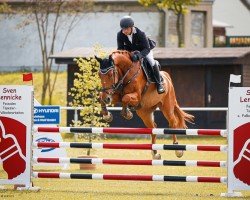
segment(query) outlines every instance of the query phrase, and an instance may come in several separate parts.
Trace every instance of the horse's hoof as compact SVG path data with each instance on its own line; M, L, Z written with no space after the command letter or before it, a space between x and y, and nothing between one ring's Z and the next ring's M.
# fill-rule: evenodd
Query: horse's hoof
M133 118L133 113L129 110L126 111L128 112L121 112L121 115L127 120L129 120Z
M161 160L161 154L157 153L157 151L156 150L152 150L151 153L152 155L152 159L155 160Z
M151 157L153 157L153 160L161 160L161 154L157 153L158 154L155 154Z
M109 111L108 114L103 116L103 119L107 122L111 122L113 120L113 116Z
M181 158L183 156L184 152L185 151L180 150L176 150L175 153L178 158Z
M127 120L129 120L133 118L133 113L130 111L128 111L127 114Z

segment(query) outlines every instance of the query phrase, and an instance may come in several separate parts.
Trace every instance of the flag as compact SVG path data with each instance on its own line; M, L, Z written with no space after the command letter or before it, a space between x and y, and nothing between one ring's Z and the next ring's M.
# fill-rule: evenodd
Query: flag
M230 82L233 83L241 83L241 75L238 75L230 74Z
M32 81L33 79L33 77L32 73L25 73L27 74L23 74L23 82L28 81Z

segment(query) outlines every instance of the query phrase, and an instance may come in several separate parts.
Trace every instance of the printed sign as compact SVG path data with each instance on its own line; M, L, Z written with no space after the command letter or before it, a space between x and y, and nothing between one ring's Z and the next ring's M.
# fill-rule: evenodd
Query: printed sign
M56 125L60 124L60 106L35 106L34 109L34 124L56 124Z
M67 157L67 153L65 148L35 148L37 149L33 149L33 156L36 157ZM60 133L56 133L50 134L51 133L46 133L38 132L40 133L35 133L33 136L33 141L38 142L64 142ZM64 169L69 169L69 164L53 163L33 163L33 167L34 165L37 166L61 166L63 170ZM38 107L42 105L35 99L34 100L34 106L37 107ZM38 125L41 127L48 126L52 127L55 126L56 128L56 125L48 125L44 124L42 125Z
M50 157L67 157L67 153L65 148L35 148L37 149L33 149L33 153L34 157L41 157L45 158ZM33 138L33 141L36 142L63 142L63 140L60 133L52 133L54 134L45 133L39 132L41 133L36 133ZM53 163L35 163L32 165L41 166L54 166L52 167L59 166L63 168L61 169L69 169L69 164Z
M1 85L0 88L0 163L2 166L4 172L0 177L0 184L23 184L27 186L27 187L31 186L30 177L30 148L32 119L33 105L32 107L33 99L33 86L5 86Z
M242 87L233 87L229 89L229 150L230 148L228 159L228 188L230 191L237 190L245 190L250 189L250 175L249 171L250 167L250 88Z

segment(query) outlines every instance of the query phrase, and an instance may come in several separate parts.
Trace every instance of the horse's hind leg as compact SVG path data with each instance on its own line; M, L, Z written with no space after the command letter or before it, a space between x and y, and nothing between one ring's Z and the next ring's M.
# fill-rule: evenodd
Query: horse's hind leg
M142 119L144 123L147 128L156 128L157 126L157 125L154 121L153 109L152 111L139 110L135 111L137 112L138 116ZM157 159L157 160L161 159L161 155L157 153L157 150L152 150L152 157L153 159ZM151 135L151 140L152 144L155 144L156 142L156 135L151 134L153 135Z
M176 115L174 111L174 106L171 110L170 107L163 107L165 106L161 107L160 109L167 120L169 124L169 127L174 128L182 128L184 127L180 127L179 122L180 119ZM182 157L184 153L184 151L182 150L176 150L175 153L178 158ZM173 134L172 136L173 140L173 144L178 144L177 136Z
M153 159L160 160L161 158L161 154L157 153L157 150L152 150L152 157ZM151 143L154 144L156 143L156 139L157 135L153 134L151 136ZM156 126L155 127L156 129Z

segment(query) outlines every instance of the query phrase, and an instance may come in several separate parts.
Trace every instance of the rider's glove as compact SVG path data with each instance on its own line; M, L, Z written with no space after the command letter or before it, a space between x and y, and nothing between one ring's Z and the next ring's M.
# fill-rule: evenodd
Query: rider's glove
M139 61L142 57L141 53L138 51L134 51L131 58L132 61L135 62Z
M133 62L137 62L139 60L139 56L135 54L133 55L132 56L132 60Z

